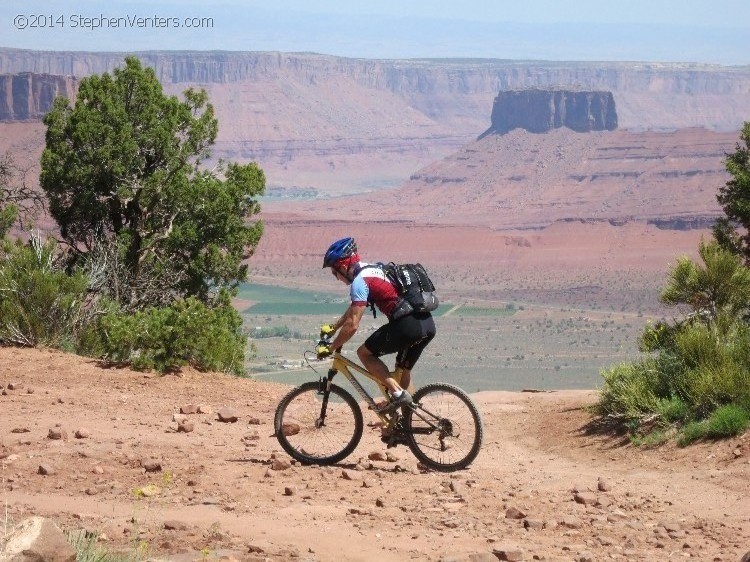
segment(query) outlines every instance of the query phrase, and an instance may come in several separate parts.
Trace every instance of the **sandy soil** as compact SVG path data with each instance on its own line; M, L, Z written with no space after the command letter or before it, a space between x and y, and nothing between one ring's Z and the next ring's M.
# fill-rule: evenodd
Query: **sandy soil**
M543 393L481 393L474 395L485 421L483 452L469 469L452 474L422 472L406 447L386 450L373 427L366 427L364 440L350 458L333 467L273 464L273 459L288 460L273 436L273 410L288 386L186 370L178 375L159 376L122 369L104 369L92 360L44 350L0 348L0 455L3 473L4 531L32 514L53 518L62 528L96 531L106 548L131 550L138 544L153 559L177 561L202 560L457 560L665 560L682 559L737 561L750 549L750 435L679 449L669 445L656 449L635 448L621 437L593 432L585 407L597 398L592 391L563 391ZM173 415L186 405L200 405L207 413L187 414L195 430L179 433ZM222 407L232 407L240 417L234 424L217 421ZM370 453L392 453L391 461L368 460ZM57 429L63 439L51 438Z

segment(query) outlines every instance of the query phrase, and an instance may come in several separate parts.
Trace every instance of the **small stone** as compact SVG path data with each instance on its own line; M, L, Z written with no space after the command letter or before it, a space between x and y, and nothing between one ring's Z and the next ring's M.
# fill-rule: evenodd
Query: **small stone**
M597 501L597 497L595 493L589 492L579 492L574 494L574 498L577 503L585 505L594 505Z
M385 503L383 499L381 498L377 498L375 503L376 505L376 507L383 508L385 505Z
M24 384L22 383L10 383L6 386L8 390L18 390L24 388Z
M297 424L293 423L283 423L282 426L281 431L284 436L291 436L299 434L302 428Z
M38 468L37 473L41 475L52 475L56 474L56 470L52 465L46 464L42 464L38 466Z
M599 491L603 492L607 492L611 490L611 487L608 481L600 477L598 480L597 487Z
M209 415L213 413L213 409L208 405L199 405L197 411L201 414L209 414Z
M284 495L287 496L292 496L296 494L296 488L292 486L286 486L284 489Z
M498 549L493 549L493 553L497 559L501 561L512 562L522 562L524 559L524 555L522 550L515 548L496 548Z
M158 472L162 471L162 467L160 461L150 460L142 461L142 466L146 472Z
M219 421L227 423L235 423L238 419L238 415L236 411L232 408L228 407L223 407L217 412L218 420Z
M192 404L189 404L181 406L180 411L181 414L193 414L197 413L198 409L197 405Z
M385 461L387 460L386 455L384 452L380 451L373 451L368 454L368 459L374 461Z
M177 431L183 433L189 433L194 431L194 423L191 421L184 420L186 421L179 422L177 427Z
M281 471L286 470L291 468L291 464L289 460L276 458L272 460L271 469L275 471Z
M75 431L74 436L78 439L82 439L89 438L91 434L89 430L86 428L80 428Z
M52 440L58 440L67 439L67 432L60 428L50 428L48 432L48 438Z
M511 507L506 510L505 514L505 518L510 519L523 519L527 516L524 512L514 507Z
M582 524L580 520L574 517L570 516L565 516L559 521L559 525L571 529L577 529L581 528Z
M346 470L342 470L341 475L342 478L350 481L359 479L360 477L357 475L352 471Z
M168 520L163 522L164 530L173 530L182 531L187 530L188 526L186 523L180 521L174 520Z

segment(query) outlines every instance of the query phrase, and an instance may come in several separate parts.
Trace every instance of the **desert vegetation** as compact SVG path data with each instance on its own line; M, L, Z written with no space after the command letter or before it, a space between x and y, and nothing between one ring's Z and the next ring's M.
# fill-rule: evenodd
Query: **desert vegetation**
M662 321L646 327L640 338L640 347L649 356L636 362L624 363L603 372L605 383L595 409L603 421L626 427L638 443L658 443L675 436L680 444L688 444L698 439L727 437L743 433L750 425L750 330L748 322L750 311L750 276L747 228L750 224L750 123L745 123L736 152L727 156L726 165L731 178L717 196L727 216L718 221L711 241L702 241L699 248L700 264L686 257L679 259L670 271L660 298L665 305L681 309L682 316L673 322Z
M251 255L262 234L262 222L251 220L259 211L257 198L265 188L264 172L254 163L244 165L220 162L210 169L204 167L219 127L205 91L186 90L183 101L164 94L152 68L144 68L136 58L130 57L112 74L93 75L81 81L75 105L59 97L45 118L46 146L41 158L40 193L28 189L19 178L11 155L0 161L0 234L4 237L15 224L20 228L39 207L45 205L58 226L59 240L43 240L37 235L21 234L27 241L4 239L0 248L0 343L61 348L120 364L163 372L189 363L200 369L243 373L247 340L240 316L230 301L247 275L246 259Z

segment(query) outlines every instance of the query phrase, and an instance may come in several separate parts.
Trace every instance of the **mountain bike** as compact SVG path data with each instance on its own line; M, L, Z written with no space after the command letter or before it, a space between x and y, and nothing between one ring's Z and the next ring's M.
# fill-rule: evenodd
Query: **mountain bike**
M413 392L413 402L390 412L384 412L356 378L355 373L362 374L375 382L387 399L387 390L363 367L342 355L340 348L333 352L333 363L325 375L320 375L318 381L309 381L295 388L282 398L276 409L274 420L275 435L284 451L299 462L308 464L331 465L342 461L356 449L363 435L363 415L359 404L349 392L331 381L338 372L348 380L367 406L380 418L383 428L382 440L390 447L405 443L423 466L436 471L450 472L466 468L478 455L483 440L483 426L478 409L466 393L454 385L443 383L430 383ZM310 352L305 352L305 361L317 373L307 357ZM391 374L400 381L400 369ZM319 344L331 342L325 337L321 337Z

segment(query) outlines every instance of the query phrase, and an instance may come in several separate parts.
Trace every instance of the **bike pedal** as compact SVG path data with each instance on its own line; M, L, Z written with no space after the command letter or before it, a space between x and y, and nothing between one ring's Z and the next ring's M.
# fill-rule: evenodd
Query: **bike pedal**
M392 435L386 438L384 436L383 440L387 445L388 449L395 447L399 445L406 445L406 440L404 436L396 434L392 434Z

